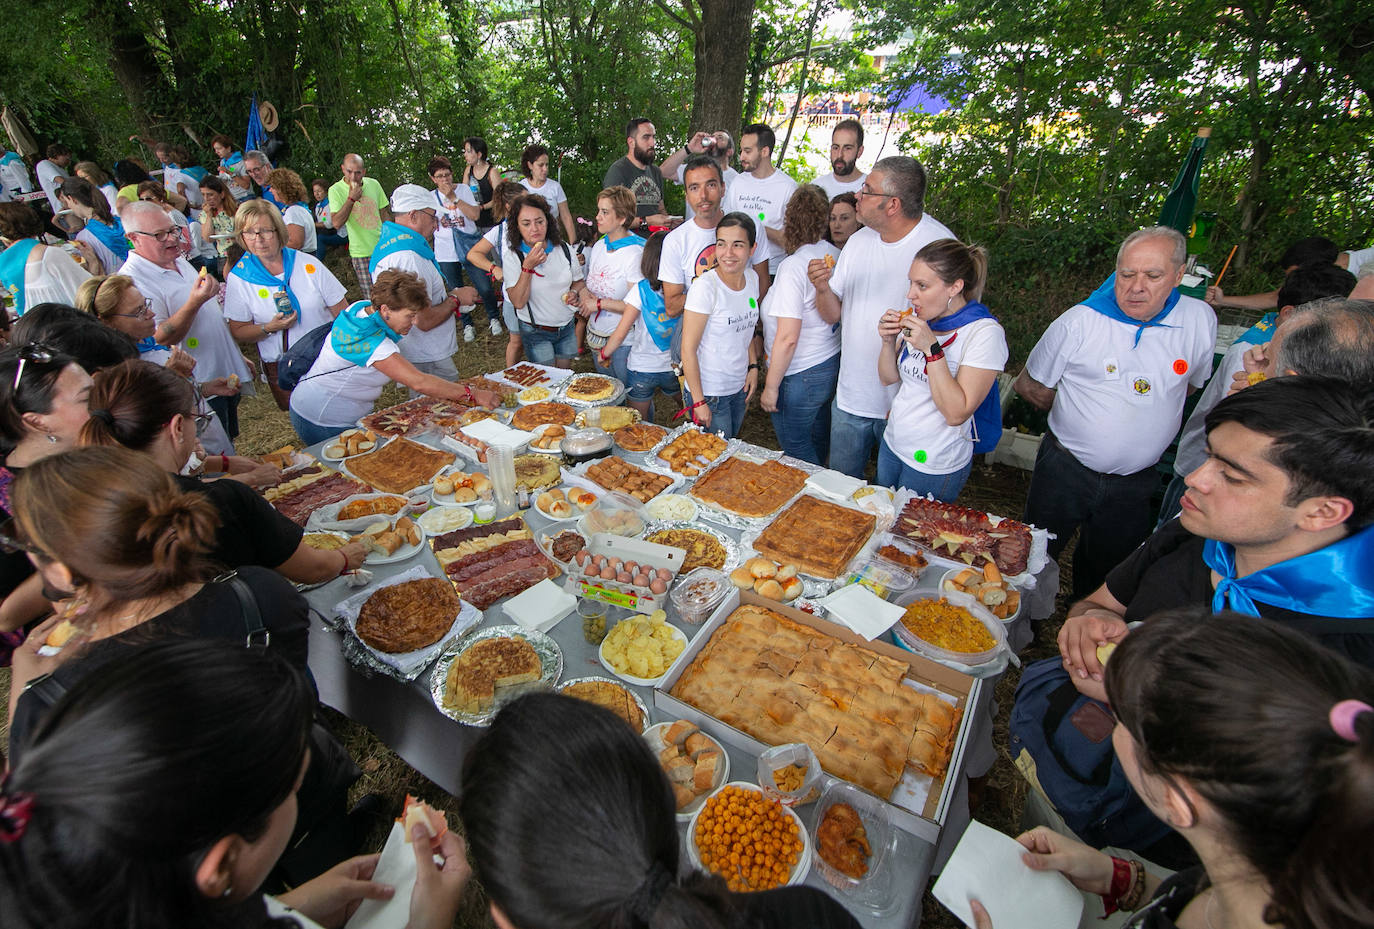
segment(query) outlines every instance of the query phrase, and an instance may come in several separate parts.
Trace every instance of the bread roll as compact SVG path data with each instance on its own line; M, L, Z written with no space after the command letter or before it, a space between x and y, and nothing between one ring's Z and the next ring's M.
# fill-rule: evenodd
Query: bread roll
M671 785L674 793L675 806L677 811L681 811L695 800L697 796L691 789L682 784L674 783Z
M697 759L693 771L693 788L700 793L710 789L714 784L719 757L719 753L714 751L700 753Z
M784 594L783 587L773 578L757 580L754 588L756 593L766 598L781 602L784 600Z
M342 443L335 443L326 447L324 453L327 457L334 458L343 458L348 454L346 446Z
M450 476L442 475L434 481L434 493L441 495L449 495L454 493L454 479Z
M453 490L455 502L471 502L477 499L477 492L471 487L458 486Z
M486 475L479 473L474 473L470 476L472 483L472 488L480 494L482 491L491 489L491 483L489 479Z
M731 573L730 578L731 583L736 587L742 589L751 589L754 584L754 578L747 566L742 566L737 568Z
M664 731L662 737L665 744L671 744L680 748L685 742L687 738L698 731L697 727L692 723L686 720L677 720Z
M784 600L789 601L796 599L802 592L803 588L803 584L800 578L792 577L785 580L782 584L783 596Z
M794 564L783 564L778 569L776 573L776 578L780 583L796 576L798 572L798 567Z
M751 575L756 579L770 579L776 577L777 573L777 566L772 561L762 558L753 558L747 564Z

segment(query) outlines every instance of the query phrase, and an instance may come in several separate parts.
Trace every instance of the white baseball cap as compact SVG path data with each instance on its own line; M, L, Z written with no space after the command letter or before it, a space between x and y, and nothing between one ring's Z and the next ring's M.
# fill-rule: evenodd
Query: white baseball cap
M402 184L392 192L390 206L393 212L398 214L418 210L435 210L438 204L430 191L423 187L415 184Z

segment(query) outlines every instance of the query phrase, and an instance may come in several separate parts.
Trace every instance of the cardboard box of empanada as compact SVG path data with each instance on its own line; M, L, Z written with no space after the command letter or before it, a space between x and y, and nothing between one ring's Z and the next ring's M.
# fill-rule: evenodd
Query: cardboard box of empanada
M942 775L934 778L909 766L886 801L892 823L898 828L933 844L938 842L960 779L979 707L979 696L984 682L883 641L869 641L842 626L760 596L751 591L733 590L700 628L654 691L654 702L666 718L686 718L716 738L756 759L769 745L672 695L672 690L712 636L740 605L760 606L842 642L868 650L907 666L902 683L924 693L934 692L960 711L948 765ZM821 788L836 778L826 772Z

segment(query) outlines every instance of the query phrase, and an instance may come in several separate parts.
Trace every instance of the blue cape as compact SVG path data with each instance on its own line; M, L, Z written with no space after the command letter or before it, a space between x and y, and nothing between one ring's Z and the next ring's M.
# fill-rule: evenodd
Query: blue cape
M384 258L394 253L408 251L415 252L428 261L443 275L437 263L432 247L421 235L406 227L388 220L382 224L377 245L372 254L369 266L369 274L375 277L379 262Z
M1322 549L1281 562L1241 578L1236 577L1235 553L1231 545L1213 540L1205 542L1203 561L1220 576L1212 602L1214 612L1227 608L1258 617L1261 611L1256 602L1308 615L1342 618L1374 618L1374 526L1370 526Z
M25 281L26 265L31 252L39 243L36 238L17 240L0 253L0 285L9 290L13 297L16 314L21 316L27 309L25 294Z
M668 316L664 297L653 289L648 279L642 279L637 284L641 307L640 318L656 347L661 351L667 351L671 346L674 333L680 320Z
M379 312L365 312L372 308L368 301L358 301L343 310L336 319L330 331L330 343L333 350L345 360L360 367L366 367L367 359L386 338L399 343L401 336L389 327Z
M116 215L111 226L94 217L87 221L86 227L96 239L122 261L127 259L130 248L121 220Z
M1134 347L1138 345L1145 329L1154 327L1173 328L1162 322L1179 302L1180 292L1176 287L1172 289L1162 309L1151 319L1143 322L1128 315L1120 308L1114 293L1115 273L1113 273L1101 286L1082 302L1098 313L1136 328Z

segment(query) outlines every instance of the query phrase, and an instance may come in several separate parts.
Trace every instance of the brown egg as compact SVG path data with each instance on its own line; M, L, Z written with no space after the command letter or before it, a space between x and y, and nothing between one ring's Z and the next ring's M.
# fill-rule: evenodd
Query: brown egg
M639 566L638 563L632 560L627 560L623 566L625 571L635 574L638 573Z
M592 557L592 563L599 568L605 564L605 555L597 554Z
M601 579L610 580L614 580L616 577L616 572L611 566L605 566L600 570L599 575Z
M575 552L574 559L578 565L585 565L590 558L590 554L585 548Z
M660 578L655 578L650 584L650 589L653 594L661 594L665 593L667 589L667 585L666 581Z
M657 578L665 582L671 581L672 573L669 568L659 568L656 573Z
M619 571L623 565L623 561L618 557L612 557L606 562L609 566Z
M632 580L633 576L627 572L621 571L616 576L616 582L623 584L630 584Z
M633 583L635 586L642 587L648 586L649 578L647 574L639 573L633 577Z

